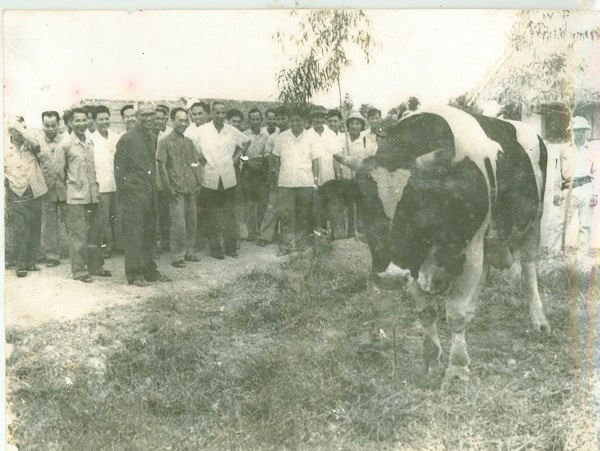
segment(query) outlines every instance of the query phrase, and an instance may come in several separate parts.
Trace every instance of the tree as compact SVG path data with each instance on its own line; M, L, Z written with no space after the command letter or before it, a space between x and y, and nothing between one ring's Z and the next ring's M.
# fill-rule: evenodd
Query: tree
M469 102L467 92L455 98L451 98L448 103L449 105L467 112L475 114L482 114L483 112L481 108L475 103Z
M351 112L352 112L354 105L354 103L349 93L346 93L341 107L341 112L343 116L344 117L348 117Z
M277 32L275 38L284 51L289 50L294 51L293 67L281 70L277 77L280 92L279 99L285 102L307 103L316 93L329 91L336 83L338 89L340 109L343 111L341 84L340 80L343 69L353 65L349 53L358 51L361 58L368 64L371 60L371 53L377 46L370 33L371 21L362 10L329 10L313 10L300 13L292 11L289 16L298 18L297 26L290 26L286 22L286 28Z
M368 116L368 111L374 107L373 105L366 103L362 103L359 109L360 114L365 118L369 117Z
M600 39L600 26L589 28L590 21L596 25L599 21L591 21L583 15L591 12L577 11L521 11L509 37L510 53L498 74L490 83L491 98L496 100L502 105L523 105L529 109L532 105L550 104L567 116L564 122L568 124L577 109L599 99L597 82L591 74L595 70L590 64L590 46Z

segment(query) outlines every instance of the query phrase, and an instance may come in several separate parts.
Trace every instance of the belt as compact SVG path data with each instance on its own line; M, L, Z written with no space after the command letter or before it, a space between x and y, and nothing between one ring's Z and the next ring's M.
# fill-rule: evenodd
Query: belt
M573 188L575 188L592 182L592 177L590 176L583 176L585 177L580 177L573 179L572 184L570 180L566 180L562 182L561 189L562 190L568 189L571 184Z

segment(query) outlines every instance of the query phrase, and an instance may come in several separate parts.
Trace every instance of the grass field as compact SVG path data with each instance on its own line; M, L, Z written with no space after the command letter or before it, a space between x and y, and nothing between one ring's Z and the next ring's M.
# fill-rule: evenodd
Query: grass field
M582 289L568 288L566 267L550 259L542 260L539 271L541 292L553 333L542 337L530 330L524 293L516 270L492 273L466 337L471 358L471 380L440 391L442 372L425 379L421 351L421 333L412 302L400 291L378 291L369 283L369 252L358 242L346 240L312 253L296 256L281 265L263 267L208 295L160 298L129 306L109 309L74 322L48 324L32 330L8 329L7 341L16 347L7 364L8 400L15 419L10 428L19 450L370 450L454 449L534 450L596 449L598 439L591 415L582 406L583 382L574 366L568 309L570 297L583 304ZM440 307L440 334L447 359L449 333ZM592 280L587 298L598 299L597 280Z

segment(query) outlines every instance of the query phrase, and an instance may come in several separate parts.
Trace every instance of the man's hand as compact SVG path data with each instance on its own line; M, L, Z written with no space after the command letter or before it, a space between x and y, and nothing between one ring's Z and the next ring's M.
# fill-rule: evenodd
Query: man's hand
M560 195L555 195L553 200L553 204L554 206L558 206L560 205L560 201L561 199Z
M598 198L597 194L592 194L589 205L591 206L589 207L595 207L597 204Z

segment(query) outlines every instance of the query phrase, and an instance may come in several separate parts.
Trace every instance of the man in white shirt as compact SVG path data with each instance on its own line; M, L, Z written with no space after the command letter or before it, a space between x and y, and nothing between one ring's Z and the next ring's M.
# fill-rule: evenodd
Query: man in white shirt
M560 164L560 171L561 177L555 187L556 192L554 200L555 205L561 204L561 218L565 221L559 221L555 230L555 242L560 243L564 251L567 247L574 251L586 255L590 249L590 239L593 213L598 201L598 186L600 181L597 175L598 170L594 165L593 156L589 150L589 142L586 138L588 132L591 128L587 120L582 117L574 117L571 126L573 133L573 143L568 145L561 149ZM568 231L573 228L577 228L577 239L568 237Z
M206 103L202 102L197 99L190 99L186 105L186 109L190 118L191 122L183 135L193 140L196 132L199 127L210 121L209 107Z
M365 143L368 153L373 155L377 152L378 146L378 139L382 130L381 126L382 122L382 115L380 110L376 108L370 108L367 113L367 119L369 126L369 128L363 132L362 136L366 138Z
M157 204L158 226L157 237L160 243L160 251L165 252L170 252L170 231L171 223L169 206L170 202L168 193L164 190L157 160L156 175L158 194L158 206ZM171 134L173 129L167 125L169 118L169 107L163 104L156 105L155 128L155 132L157 135L157 156L158 154L158 143L165 137Z
M201 165L202 204L206 213L207 227L207 235L211 256L218 259L224 259L224 254L232 257L237 257L236 244L237 238L234 205L237 180L234 166L249 143L248 137L234 127L225 123L226 107L222 101L213 101L210 106L212 121L198 127L192 139L198 152ZM224 253L219 236L222 232L224 243Z
M116 145L121 135L110 130L110 111L104 104L95 108L92 114L97 129L90 136L94 144L94 161L96 172L96 178L99 188L98 214L99 228L98 232L102 236L98 238L102 244L103 258L110 258L114 250L114 228L123 226L115 223L116 204L115 197L116 185L114 175L114 157L116 150Z
M289 129L289 121L291 112L289 107L281 106L276 109L276 117L279 130L271 135L269 137L265 145L266 156L269 161L269 170L267 182L269 189L269 198L266 211L259 229L260 233L257 245L261 247L266 247L267 243L272 242L281 217L281 212L279 200L278 175L278 165L276 159L273 155L273 151L276 141L280 139L281 133Z
M352 112L346 120L346 134L340 134L339 138L342 144L343 152L333 157L341 163L341 169L342 179L351 181L350 183L355 184L354 177L354 173L348 165L355 166L359 165L363 160L376 154L377 147L370 144L368 139L363 132L366 123L360 112ZM352 202L352 205L348 209L348 237L354 236L357 228L357 223L361 222L360 213L360 209L356 202ZM348 189L358 189L356 186Z
M343 204L340 199L333 195L335 190L332 185L326 183L341 178L340 164L332 157L342 152L341 144L336 134L324 125L327 119L327 110L321 106L316 106L311 109L311 119L312 127L306 132L312 135L319 157L319 171L317 183L318 189L315 193L314 204L314 213L317 226L323 229L327 229L327 222L330 220L334 239L341 239L345 234L345 222L343 214Z
M265 114L265 118L266 126L260 129L266 131L269 135L273 135L279 133L279 130L276 113L275 109L269 108Z
M290 122L290 129L281 133L275 143L273 154L278 171L279 201L282 213L282 233L283 237L278 255L285 255L295 250L302 251L307 230L307 218L310 210L319 173L319 153L313 135L304 129L304 117L300 112L296 111L291 113Z
M196 99L190 99L186 104L186 109L191 122L184 133L185 136L191 139L195 143L198 128L211 120L209 107L206 103ZM199 252L205 248L207 239L206 224L206 214L202 210L202 206L197 215L197 223L195 251ZM202 202L201 195L200 192L196 200L199 207ZM201 180L202 174L202 168L198 166L198 175Z

